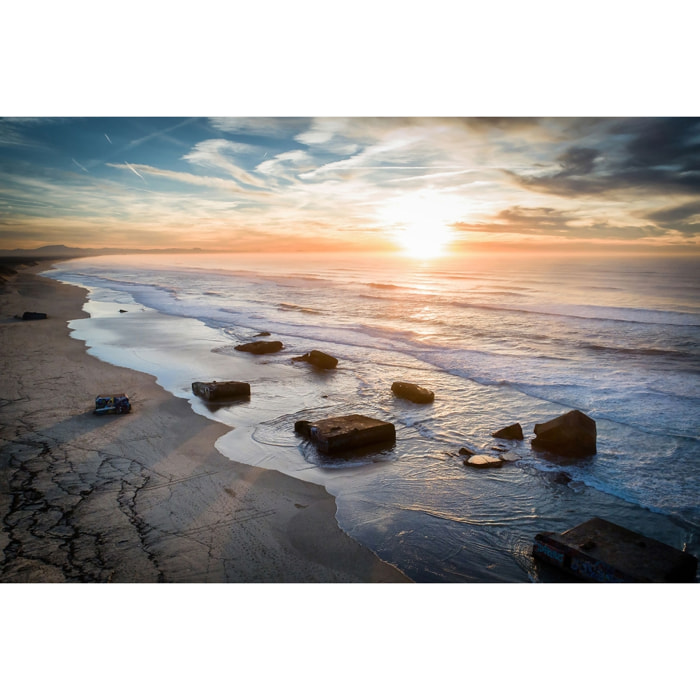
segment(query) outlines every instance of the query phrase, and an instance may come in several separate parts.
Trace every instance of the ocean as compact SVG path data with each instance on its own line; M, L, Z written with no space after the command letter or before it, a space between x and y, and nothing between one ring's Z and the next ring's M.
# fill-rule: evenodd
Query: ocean
M99 359L152 374L166 390L189 401L194 411L232 427L216 447L232 459L324 485L336 498L340 528L418 582L558 582L566 580L531 558L533 536L540 531L563 531L597 515L700 557L700 262L699 258L637 257L472 256L420 262L397 256L203 254L184 256L109 256L61 261L44 275L88 289L87 318L71 321L70 330ZM398 435L394 447L342 457L326 457L293 431L295 421L356 413L394 422ZM533 426L574 409L581 410L597 422L597 455L585 458L560 457L532 450ZM251 399L212 409L191 393L191 382L215 379L251 382ZM484 454L509 449L521 457L497 469L476 469L464 464L461 447ZM412 381L435 392L433 404L415 405L391 394L393 381ZM233 349L264 332L285 345L279 354L255 356ZM339 358L337 370L320 371L293 359L315 348ZM524 441L495 440L490 434L517 421L523 426Z

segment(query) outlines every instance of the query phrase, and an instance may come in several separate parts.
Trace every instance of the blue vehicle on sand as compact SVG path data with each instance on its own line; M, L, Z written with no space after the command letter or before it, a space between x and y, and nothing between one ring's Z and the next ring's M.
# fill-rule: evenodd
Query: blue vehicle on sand
M100 395L96 397L94 414L122 414L130 412L131 408L128 396L123 393L118 394Z

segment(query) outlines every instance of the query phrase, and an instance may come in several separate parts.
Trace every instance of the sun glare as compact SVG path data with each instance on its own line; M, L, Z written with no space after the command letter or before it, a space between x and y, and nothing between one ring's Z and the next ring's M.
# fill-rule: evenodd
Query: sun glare
M406 254L416 258L437 258L445 252L445 248L452 238L452 234L444 225L426 221L427 222L419 222L406 226L398 235L400 244Z
M425 259L438 257L446 252L447 245L451 242L454 236L453 230L449 227L449 223L458 219L457 207L462 203L449 196L432 192L424 192L413 195L404 195L389 202L383 211L383 218L393 233L396 240L406 255L420 259Z

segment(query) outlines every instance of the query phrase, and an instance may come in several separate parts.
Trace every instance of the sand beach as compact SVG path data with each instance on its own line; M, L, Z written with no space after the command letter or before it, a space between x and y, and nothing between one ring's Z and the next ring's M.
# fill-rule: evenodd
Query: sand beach
M69 336L68 320L83 317L84 290L36 275L51 265L44 260L37 265L21 266L16 275L7 275L0 296L0 505L0 582L220 582L404 582L410 579L346 535L337 525L335 500L323 487L300 481L273 470L255 468L226 459L213 445L229 428L194 413L186 401L168 393L149 375L104 363L87 354L84 343ZM126 392L134 407L128 415L93 415L94 397L101 392ZM14 317L28 311L46 312L46 320L23 321Z

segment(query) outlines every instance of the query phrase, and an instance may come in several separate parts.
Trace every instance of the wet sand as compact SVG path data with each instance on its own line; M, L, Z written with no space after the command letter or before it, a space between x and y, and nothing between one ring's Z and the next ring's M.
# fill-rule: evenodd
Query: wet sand
M149 375L106 364L87 354L83 342L70 338L66 321L83 317L84 290L36 275L51 264L44 262L9 275L0 292L0 472L0 582L403 582L409 579L341 531L335 519L335 500L324 488L289 477L277 471L255 468L226 459L213 445L229 428L193 413L187 401L168 394ZM126 392L132 401L132 413L121 416L94 416L94 397L101 392ZM21 321L13 317L27 311L47 312L47 320Z

